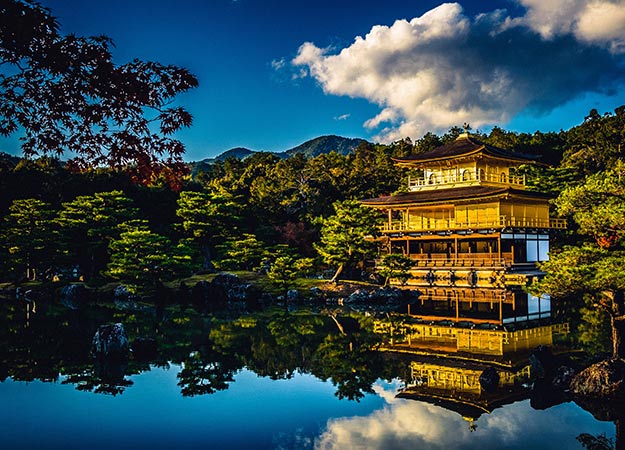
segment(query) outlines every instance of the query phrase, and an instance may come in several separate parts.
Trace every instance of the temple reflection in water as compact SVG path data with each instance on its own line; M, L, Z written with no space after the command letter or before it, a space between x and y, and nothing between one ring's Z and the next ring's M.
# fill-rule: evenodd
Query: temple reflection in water
M403 287L417 291L418 299L407 307L407 313L376 321L375 330L386 337L382 350L402 354L409 359L409 378L399 396L435 403L457 412L471 422L483 413L529 395L526 383L530 378L529 354L538 346L553 346L557 339L568 334L568 324L557 321L549 298L533 296L523 289L536 277L542 276L535 263L548 259L550 232L567 227L565 222L549 216L549 198L539 193L526 190L525 178L516 174L520 164L534 164L534 157L511 152L482 143L465 133L452 142L427 152L396 160L397 164L410 170L406 192L363 201L364 205L383 211L387 217L378 241L384 253L403 255L411 260L409 276Z

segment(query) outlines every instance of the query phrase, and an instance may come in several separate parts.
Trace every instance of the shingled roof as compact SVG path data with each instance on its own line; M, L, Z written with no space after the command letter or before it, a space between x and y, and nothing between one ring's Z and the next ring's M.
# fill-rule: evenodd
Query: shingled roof
M522 162L526 162L536 160L540 156L512 152L508 150L502 149L482 142L468 135L468 133L463 133L452 142L436 148L432 150L402 158L393 158L397 163L406 164L450 159L473 154L480 152L493 157Z
M427 190L403 193L389 196L362 200L361 203L367 206L379 207L403 205L440 203L444 201L452 203L463 200L470 200L478 198L497 196L514 195L533 198L550 198L540 193L514 189L506 187L473 186L471 187L465 187L435 190Z

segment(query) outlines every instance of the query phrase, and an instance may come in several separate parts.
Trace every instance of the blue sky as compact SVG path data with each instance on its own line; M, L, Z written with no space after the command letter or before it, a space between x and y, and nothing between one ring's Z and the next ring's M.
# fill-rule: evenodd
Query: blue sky
M200 87L178 98L194 116L194 126L178 134L187 147L187 161L211 157L237 145L257 150L282 151L319 135L332 134L385 142L408 136L416 140L427 131L441 132L466 122L484 131L495 125L517 131L545 131L566 129L580 122L592 107L604 113L625 102L625 0L525 0L471 1L444 4L432 1L348 1L176 0L110 0L104 3L78 0L42 0L62 24L62 32L83 35L107 35L115 41L114 59L120 65L136 57L186 67L199 78ZM0 141L0 150L18 153L16 138Z

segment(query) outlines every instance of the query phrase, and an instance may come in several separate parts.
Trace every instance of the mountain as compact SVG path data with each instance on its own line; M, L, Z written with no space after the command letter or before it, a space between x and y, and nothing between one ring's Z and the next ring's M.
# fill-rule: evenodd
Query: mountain
M346 155L353 151L362 143L366 143L366 140L358 138L347 138L334 135L328 135L315 138L288 150L274 153L281 158L287 158L299 153L301 153L310 158L333 151L343 155ZM218 161L223 161L230 157L244 159L256 153L256 151L241 147L237 147L226 151L214 158L207 158L203 160L191 163L194 172Z
M313 139L293 148L283 152L287 157L292 156L298 153L301 153L308 157L315 157L321 154L329 153L333 151L343 155L347 155L357 148L362 143L366 143L365 139L355 138L346 138L334 135L329 135L327 136L323 136Z
M255 151L242 147L237 147L226 151L214 158L215 161L223 161L230 157L234 157L242 160L251 155L255 153Z

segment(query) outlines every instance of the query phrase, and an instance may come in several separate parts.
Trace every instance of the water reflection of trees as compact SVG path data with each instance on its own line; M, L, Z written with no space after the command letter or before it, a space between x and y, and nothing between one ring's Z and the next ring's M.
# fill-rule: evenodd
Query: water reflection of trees
M74 385L80 390L115 395L123 393L132 383L128 376L149 370L151 366L166 366L170 363L181 365L181 370L177 376L182 395L187 396L210 394L228 388L236 373L245 367L259 375L273 379L288 379L298 372L309 373L335 384L338 398L358 400L371 390L372 383L379 378L391 379L395 374L393 364L384 363L384 356L375 351L379 337L374 334L370 320L364 316L338 317L339 321L350 322L350 327L337 327L337 319L326 314L303 311L289 313L284 311L265 311L231 320L202 315L193 310L170 306L166 312L157 315L152 309L130 311L102 305L78 310L69 310L58 304L43 304L27 324L19 303L6 301L0 307L0 380L9 377L18 381L59 381ZM137 338L148 337L156 340L158 352L147 359L136 355L121 361L95 361L89 355L91 340L99 324L117 321L124 322L131 342Z

